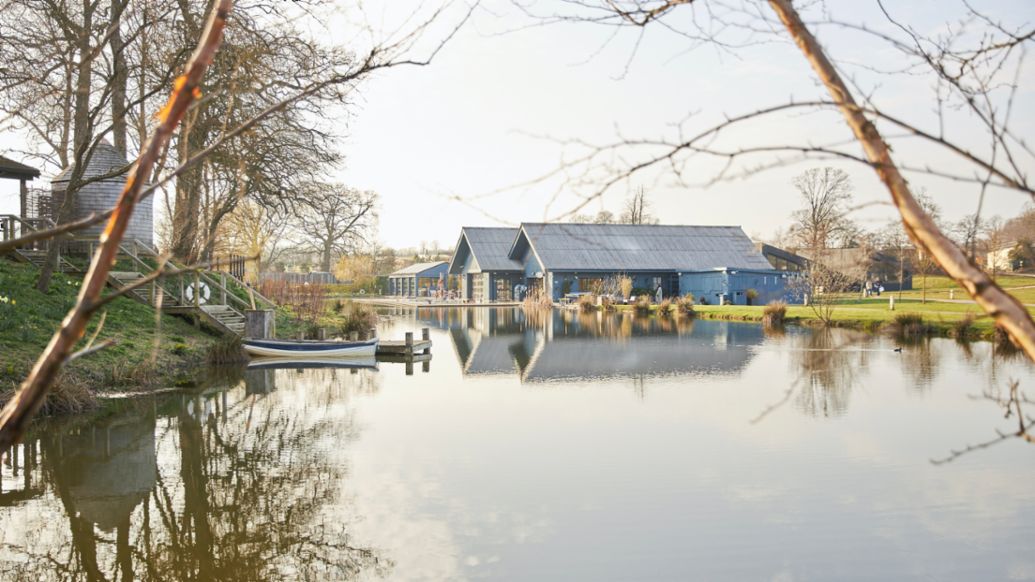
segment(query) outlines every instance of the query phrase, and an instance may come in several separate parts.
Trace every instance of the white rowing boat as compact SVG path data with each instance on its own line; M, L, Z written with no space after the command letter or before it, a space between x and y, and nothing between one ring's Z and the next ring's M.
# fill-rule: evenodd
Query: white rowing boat
M242 345L245 351L252 356L265 357L282 357L305 358L309 357L332 358L372 357L376 355L378 337L363 341L343 341L297 340L251 339L242 340Z
M256 359L248 363L247 370L291 369L318 369L322 368L343 369L372 369L377 370L377 359L373 356L365 356L361 357L334 358L316 357L265 357Z

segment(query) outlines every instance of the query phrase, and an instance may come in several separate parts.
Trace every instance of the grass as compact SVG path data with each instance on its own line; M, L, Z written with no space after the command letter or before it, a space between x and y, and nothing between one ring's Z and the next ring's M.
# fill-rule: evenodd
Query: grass
M105 308L104 324L96 341L115 340L115 345L73 362L66 367L61 381L76 402L87 400L79 394L86 388L90 391L109 391L124 386L185 384L192 380L192 372L205 357L215 338L196 329L187 321L167 315L160 316L160 328L156 330L154 309L127 298L118 298ZM40 293L34 288L38 272L34 267L0 259L0 297L6 297L7 301L0 300L0 393L11 392L25 376L74 302L79 290L80 279L56 273L48 293ZM91 338L102 318L99 314L92 321L84 337ZM77 347L85 345L85 339Z
M996 282L1022 302L1028 304L1035 304L1035 277L1028 277L1013 275L1000 275L996 277ZM943 276L926 276L927 299L949 299L949 291L954 289L954 299L969 299L968 295L950 278ZM925 282L923 277L915 274L913 278L914 289L902 292L902 299L922 299ZM898 296L898 292L886 292L881 297L886 299L888 295Z

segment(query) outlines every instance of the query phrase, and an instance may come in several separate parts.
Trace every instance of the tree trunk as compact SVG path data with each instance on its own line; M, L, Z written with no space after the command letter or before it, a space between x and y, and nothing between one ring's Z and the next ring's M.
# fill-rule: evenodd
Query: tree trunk
M965 254L943 234L917 202L891 156L890 149L877 129L866 117L855 101L850 91L816 39L805 26L789 0L768 0L770 4L838 106L881 180L885 184L910 236L926 252L930 253L947 274L961 285L988 314L1014 339L1031 359L1035 362L1035 322L1022 304L997 285L987 274L966 258Z
M128 131L126 117L127 108L126 100L128 73L124 50L124 44L121 34L121 20L128 0L111 0L111 18L115 27L109 42L112 54L112 66L113 72L111 94L112 125L114 146L119 152L128 157L127 148L127 135Z
M79 59L74 102L73 141L75 167L70 178L57 218L59 223L70 221L75 213L78 186L85 169L87 147L91 138L90 98L92 63L91 34L93 25L92 16L97 5L88 0L83 0L82 26L77 48ZM61 239L53 239L37 282L36 288L43 293L47 291L57 266Z
M327 239L324 243L322 253L322 260L321 264L323 272L330 272L331 268L331 260L333 249L333 242L331 239Z

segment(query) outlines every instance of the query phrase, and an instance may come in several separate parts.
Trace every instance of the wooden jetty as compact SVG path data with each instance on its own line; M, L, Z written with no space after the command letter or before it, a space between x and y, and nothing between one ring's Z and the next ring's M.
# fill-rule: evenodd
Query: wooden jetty
M377 357L386 356L412 358L425 355L430 356L432 344L428 327L421 330L421 340L415 340L413 332L406 332L404 340L382 340L378 343L377 352Z

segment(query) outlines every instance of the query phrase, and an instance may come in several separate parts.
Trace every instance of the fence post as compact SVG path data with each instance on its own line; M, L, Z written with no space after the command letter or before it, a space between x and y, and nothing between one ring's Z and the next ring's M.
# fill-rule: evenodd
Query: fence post
M222 305L227 305L227 293L226 289L227 281L225 273L221 272L220 279L222 289L221 290L221 295Z

